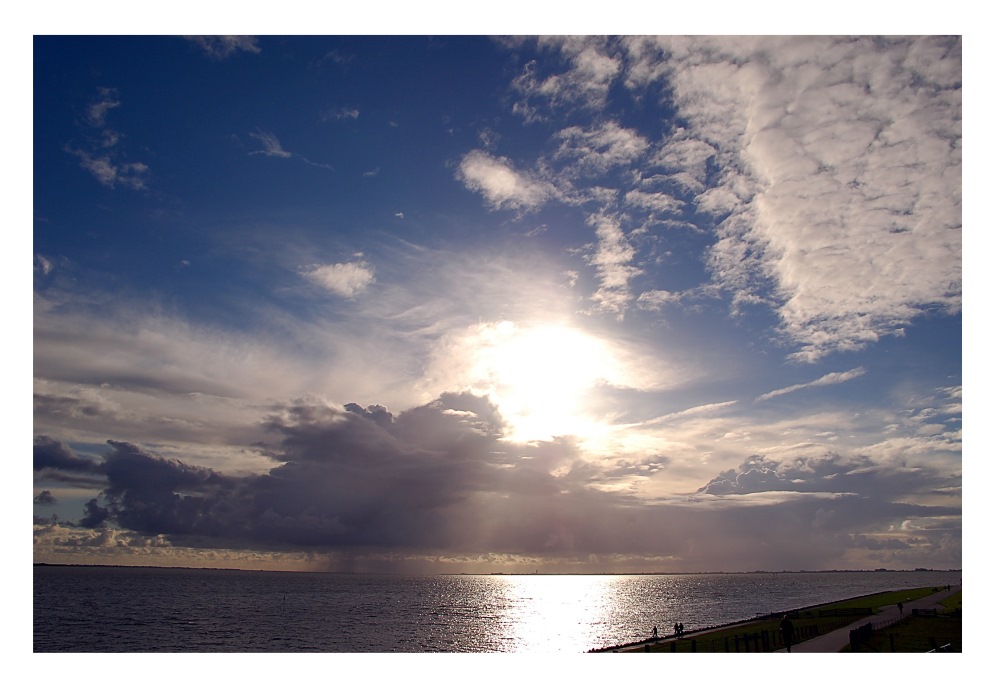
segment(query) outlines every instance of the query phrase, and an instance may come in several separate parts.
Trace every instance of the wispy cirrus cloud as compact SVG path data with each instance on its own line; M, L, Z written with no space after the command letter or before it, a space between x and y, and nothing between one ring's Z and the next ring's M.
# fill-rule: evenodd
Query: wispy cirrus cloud
M832 372L808 383L798 384L775 390L768 392L757 397L755 401L763 401L800 390L804 389L837 384L854 379L865 374L867 370L863 367L858 367L848 371L842 372Z
M250 151L250 155L262 155L267 157L271 157L289 159L294 158L312 166L319 167L332 171L335 169L330 165L323 163L316 163L297 153L290 152L284 149L278 137L273 133L258 129L256 132L250 132L250 136L259 141L263 148L259 150Z
M129 160L122 144L123 135L107 123L110 112L122 105L117 89L103 87L98 90L98 97L90 103L86 111L85 143L81 146L66 144L65 151L79 158L81 166L91 174L103 185L112 189L120 186L137 190L145 189L150 168L145 163Z
M642 422L641 426L652 426L675 420L714 414L716 412L733 406L739 402L736 399L723 402L704 404L668 414Z
M345 106L329 110L323 117L323 121L338 120L346 120L344 119L357 120L361 113L359 109Z
M260 49L257 38L253 36L187 36L186 39L196 44L210 57L221 60L242 52L259 53Z
M271 157L285 158L289 158L293 155L283 148L277 136L272 133L257 129L257 132L250 132L250 136L257 140L263 145L263 149L255 151L251 151L251 155L263 155Z

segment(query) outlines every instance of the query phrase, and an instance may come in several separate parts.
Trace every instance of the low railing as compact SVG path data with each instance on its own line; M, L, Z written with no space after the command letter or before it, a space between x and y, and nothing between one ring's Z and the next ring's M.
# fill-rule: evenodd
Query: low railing
M942 646L933 648L926 653L949 652L954 652L954 650L951 643L947 643Z
M689 638L681 637L667 640L661 639L650 639L642 643L642 650L646 652L655 652L688 653L706 652L713 653L770 653L785 647L780 633L777 629L752 632L742 632L701 634ZM794 628L794 645L844 627L843 621L828 620L805 623L800 620ZM616 652L627 648L621 648L606 649ZM638 650L633 644L630 649Z
M908 618L905 614L867 623L851 630L849 634L851 650L858 651L864 643L870 640L874 633L895 626ZM937 617L940 612L936 609L921 609L913 608L910 612L913 617L930 616ZM927 652L949 652L953 650L950 643L938 648L932 636L929 640L933 650ZM889 637L890 652L893 652L893 636L890 632Z

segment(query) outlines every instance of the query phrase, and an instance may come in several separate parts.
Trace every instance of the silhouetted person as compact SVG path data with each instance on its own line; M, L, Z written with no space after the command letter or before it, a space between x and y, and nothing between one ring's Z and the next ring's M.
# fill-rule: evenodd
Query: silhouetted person
M655 626L654 626L652 632L653 639L658 638L658 628Z
M897 605L900 615L904 614L903 613L903 604L902 602L898 602Z
M794 626L788 615L785 615L779 625L779 631L787 652L790 653L794 638Z
M679 623L675 623L673 626L674 630L674 634L675 636L679 636L680 632L680 627Z
M682 638L684 631L684 627L683 623L679 623L678 626L678 630L679 634Z

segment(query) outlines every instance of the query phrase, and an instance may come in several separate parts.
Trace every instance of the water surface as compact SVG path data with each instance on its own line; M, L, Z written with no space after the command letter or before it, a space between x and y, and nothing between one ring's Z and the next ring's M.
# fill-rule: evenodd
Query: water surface
M655 624L663 633L679 621L689 630L733 622L764 614L896 589L961 583L961 572L904 572L650 575L408 576L115 567L34 567L34 651L70 652L406 652L577 653L645 638Z

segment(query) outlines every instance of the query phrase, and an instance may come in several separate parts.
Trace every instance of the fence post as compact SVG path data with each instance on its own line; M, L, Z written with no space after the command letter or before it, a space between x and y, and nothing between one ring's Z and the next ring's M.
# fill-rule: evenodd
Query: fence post
M728 637L724 635L723 639L724 647L724 652L728 653L729 651L729 644Z
M696 639L691 638L691 651L692 653L696 652Z
M739 635L734 635L735 648L735 652L740 653Z
M676 641L671 640L670 645L670 649L671 653L677 652L676 651Z

